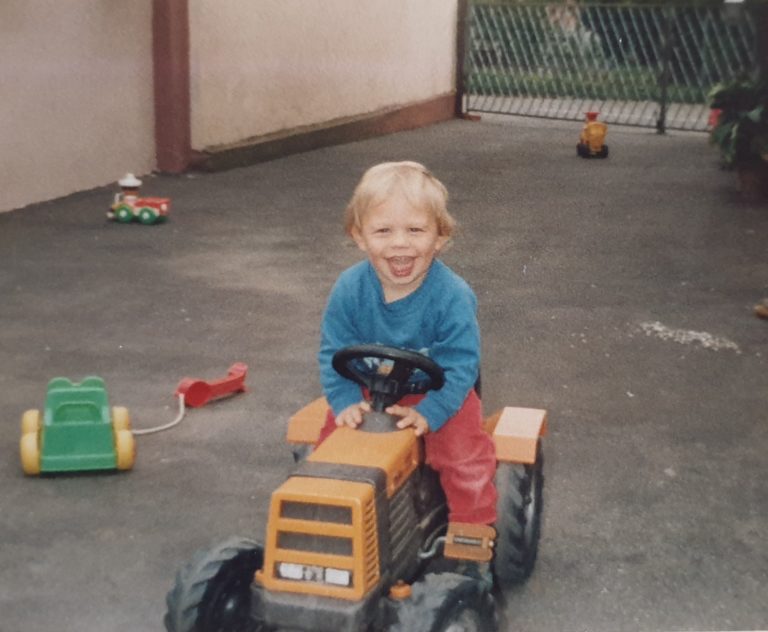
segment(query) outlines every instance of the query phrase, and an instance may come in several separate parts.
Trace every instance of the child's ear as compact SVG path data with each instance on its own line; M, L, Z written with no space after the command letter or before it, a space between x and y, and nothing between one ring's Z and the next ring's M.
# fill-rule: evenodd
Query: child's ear
M367 252L367 250L359 228L355 227L352 227L349 234L355 242L359 249L364 252Z
M443 248L447 245L450 240L450 236L444 235L438 235L435 251L436 254L442 251Z

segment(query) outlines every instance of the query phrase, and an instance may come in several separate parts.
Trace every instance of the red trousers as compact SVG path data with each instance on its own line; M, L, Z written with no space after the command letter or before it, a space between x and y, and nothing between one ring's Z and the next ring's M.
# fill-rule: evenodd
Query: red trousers
M496 467L495 448L491 439L482 426L482 405L474 389L468 395L459 411L438 430L424 434L426 461L438 474L449 505L449 521L479 524L490 524L496 522L496 506L497 494L494 482ZM336 429L334 414L329 410L318 443L319 444ZM398 403L404 406L414 406L424 396L407 396Z

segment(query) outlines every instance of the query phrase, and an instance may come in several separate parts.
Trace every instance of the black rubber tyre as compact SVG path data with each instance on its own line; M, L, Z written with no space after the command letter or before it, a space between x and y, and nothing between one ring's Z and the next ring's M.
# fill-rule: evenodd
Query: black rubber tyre
M590 157L590 153L588 148L583 144L582 143L578 143L576 149L577 147L577 155L583 158L588 158Z
M207 550L199 551L177 574L175 584L166 599L168 611L163 619L167 632L254 632L267 631L266 627L252 620L250 615L251 599L251 585L254 573L263 565L263 547L258 543L248 539L233 537Z
M539 441L536 462L531 465L507 463L499 463L496 475L496 485L498 493L496 530L497 534L492 570L499 588L505 589L524 581L531 575L536 560L541 528L541 519L543 503L543 458Z
M304 462L313 451L314 447L309 444L300 444L291 447L291 451L293 456L294 462L298 464Z
M600 158L607 158L609 154L609 150L608 145L603 145L602 149L596 155Z
M398 603L395 622L388 628L387 632L496 632L498 626L494 601L485 582L454 573L430 574L412 585L412 595L407 599Z

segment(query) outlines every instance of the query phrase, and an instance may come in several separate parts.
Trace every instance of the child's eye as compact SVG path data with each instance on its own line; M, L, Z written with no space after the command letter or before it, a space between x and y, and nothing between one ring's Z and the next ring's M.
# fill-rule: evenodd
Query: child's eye
M412 227L408 230L413 233L419 233L424 232L425 229L421 227Z

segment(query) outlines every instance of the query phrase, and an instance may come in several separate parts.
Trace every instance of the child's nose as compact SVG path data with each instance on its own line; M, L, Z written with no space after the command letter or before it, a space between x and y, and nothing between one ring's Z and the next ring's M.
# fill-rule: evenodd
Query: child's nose
M399 230L394 232L393 237L393 245L400 246L407 246L410 241L410 235L408 231Z

